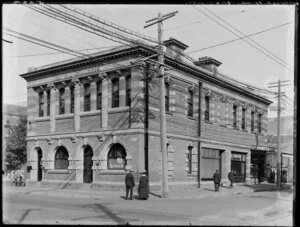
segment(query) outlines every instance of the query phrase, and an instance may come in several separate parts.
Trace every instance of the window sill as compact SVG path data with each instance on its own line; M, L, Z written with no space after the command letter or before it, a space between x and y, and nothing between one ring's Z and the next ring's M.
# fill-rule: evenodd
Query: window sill
M212 121L204 120L204 122L208 124L212 124Z
M56 115L55 119L60 119L71 118L75 115L72 113L70 114L69 112L68 114L64 114Z
M125 169L123 170L119 169L121 170L117 169L119 170L107 169L109 170L101 170L101 174L104 175L126 175L127 173Z
M196 174L191 174L187 173L186 177L189 177L193 178L197 176Z
M86 116L100 114L101 112L101 110L91 110L93 111L88 111L80 112L80 116Z
M108 108L108 113L121 112L126 111L124 110L128 110L131 108L128 106L122 106L118 107Z
M50 120L50 116L46 116L44 117L38 117L36 120L36 122L46 121Z
M48 170L47 173L50 174L65 174L69 173L69 170L65 169L59 170L60 169L57 169L53 170Z

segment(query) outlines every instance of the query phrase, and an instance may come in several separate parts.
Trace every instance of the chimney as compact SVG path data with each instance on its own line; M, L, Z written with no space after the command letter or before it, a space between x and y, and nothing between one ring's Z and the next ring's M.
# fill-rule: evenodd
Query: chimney
M36 68L34 67L28 67L27 73L28 71L28 73L31 72L36 71Z
M199 60L193 63L196 65L202 67L210 71L215 75L218 73L218 69L217 69L222 63L210 57L204 56L206 57L202 57L198 59Z
M179 41L178 40L171 37L169 39L163 42L163 43L166 47L167 54L171 55L171 56L175 57L176 60L182 60L182 56L183 57L180 53L182 53L183 54L185 49L189 48L188 47L187 45Z

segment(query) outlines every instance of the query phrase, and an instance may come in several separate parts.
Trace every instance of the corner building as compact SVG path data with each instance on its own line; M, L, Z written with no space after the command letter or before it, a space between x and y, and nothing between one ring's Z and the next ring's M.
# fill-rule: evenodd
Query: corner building
M135 173L144 170L148 171L151 186L160 185L161 177L159 94L158 79L155 75L155 68L136 60L157 54L152 48L139 46L129 47L121 46L111 50L94 54L88 59L78 58L38 68L33 68L27 73L19 75L27 81L28 111L28 134L27 138L29 174L32 182L40 181L45 183L63 184L67 187L91 182L92 187L123 186L126 167L131 167ZM245 88L238 86L219 73L217 67L222 63L210 57L199 58L194 64L186 62L180 53L188 46L175 39L171 38L164 42L166 49L165 63L168 67L165 76L165 91L167 130L168 174L170 184L196 185L198 181L210 181L215 170L220 169L222 180L227 180L227 174L231 169L237 171L241 183L250 180L251 149L259 142L263 143L266 130L267 109L271 102Z

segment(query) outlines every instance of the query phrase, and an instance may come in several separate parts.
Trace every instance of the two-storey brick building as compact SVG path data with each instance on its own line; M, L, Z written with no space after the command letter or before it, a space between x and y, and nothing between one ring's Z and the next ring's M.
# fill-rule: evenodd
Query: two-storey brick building
M130 166L137 173L144 169L148 171L151 185L160 184L161 178L161 170L159 96L158 78L154 76L149 65L135 60L155 55L154 49L140 46L131 47L121 46L117 48L95 54L88 59L74 59L38 68L21 75L28 83L28 165L33 166L29 176L32 181L67 183L91 183L96 186L124 184L125 169ZM211 58L201 58L193 64L185 62L179 52L183 52L188 46L172 38L164 42L167 47L165 61L167 66L165 82L167 133L168 173L171 184L181 183L190 184L197 184L197 179L210 180L215 170L219 168L223 179L227 179L227 172L232 169L237 171L242 181L250 180L251 156L262 151L252 150L259 141L263 141L266 130L267 109L270 101L230 82L219 73L217 68L221 63Z

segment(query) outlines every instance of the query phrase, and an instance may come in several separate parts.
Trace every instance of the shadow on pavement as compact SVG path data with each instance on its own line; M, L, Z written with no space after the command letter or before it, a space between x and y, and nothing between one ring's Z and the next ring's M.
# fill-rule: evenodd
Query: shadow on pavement
M215 190L207 188L204 188L204 190L211 191L215 192Z
M18 224L21 224L29 214L31 211L42 210L40 209L27 209L21 217L19 221L18 220Z
M150 192L148 193L156 197L161 198L161 195L156 194L152 192Z

